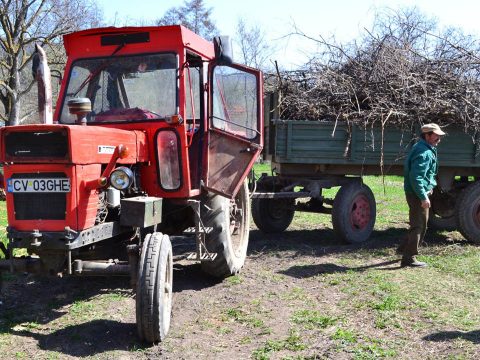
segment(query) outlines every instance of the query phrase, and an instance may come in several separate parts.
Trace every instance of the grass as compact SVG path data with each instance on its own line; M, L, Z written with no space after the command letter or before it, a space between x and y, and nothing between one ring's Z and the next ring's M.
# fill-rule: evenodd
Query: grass
M394 251L399 240L407 230L408 210L403 191L403 178L394 176L384 177L366 176L363 181L373 190L377 205L377 214L374 232L366 245L331 255L326 261L334 263L329 267L324 264L314 276L307 279L316 283L320 289L314 294L306 290L305 286L310 286L305 279L296 283L282 298L286 306L291 308L290 323L299 327L304 342L311 353L320 337L327 337L329 342L324 346L330 349L326 356L359 359L397 358L401 353L404 358L438 357L465 359L477 358L480 341L480 311L477 305L480 300L480 287L478 283L480 272L480 251L477 246L467 243L458 232L437 232L429 231L420 249L420 259L428 263L429 267L425 269L398 269L398 265L371 266L397 258ZM312 237L312 242L319 237L313 235L315 231L325 235L317 240L330 244L335 241L325 229L332 229L330 215L297 212L288 230ZM318 253L308 265L303 256L296 264L297 268L315 268L315 263L322 263L322 253ZM437 341L428 340L446 337L452 331L457 336L451 340ZM334 198L337 188L323 191L325 197ZM314 297L323 302L323 307L311 302ZM332 297L327 299L321 295L322 290ZM259 348L254 355L268 353ZM290 354L294 359L302 356Z
M336 319L329 316L321 314L318 310L302 309L303 310L298 310L294 312L293 316L291 317L291 321L296 324L302 325L309 329L319 328L324 329L336 323Z
M288 350L292 352L297 352L306 349L307 345L302 342L301 336L294 330L290 330L290 334L287 338L280 340L267 340L263 346L253 351L252 358L256 360L268 360L276 352L284 350Z
M232 321L240 323L245 324L253 328L262 328L265 326L263 320L258 317L254 315L248 314L245 310L238 308L227 308L224 314L223 321Z

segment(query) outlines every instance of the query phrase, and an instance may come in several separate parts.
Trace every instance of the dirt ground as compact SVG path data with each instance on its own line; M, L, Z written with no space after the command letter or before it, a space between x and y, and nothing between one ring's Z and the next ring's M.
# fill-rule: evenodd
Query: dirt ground
M408 331L393 327L381 330L374 325L368 309L360 309L356 314L364 314L356 319L342 313L342 305L352 300L342 287L331 285L340 280L336 276L371 268L398 271L398 259L393 250L399 235L403 230L401 226L375 233L370 242L364 246L373 255L362 258L360 265L350 266L339 260L346 254L354 254L361 246L338 244L330 229L291 230L279 235L265 235L254 229L251 233L248 258L240 275L220 281L209 278L202 273L198 264L178 260L174 266L174 288L172 321L169 336L163 344L152 346L140 343L136 337L135 314L135 301L127 279L81 278L39 278L29 275L7 277L0 300L0 357L10 359L26 358L47 359L93 358L106 359L358 359L392 358L417 359L441 358L448 353L454 358L474 358L480 356L478 335L472 334L474 341L465 340L469 347L467 352L462 352L462 344L458 346L438 335L440 330L447 334L448 326L405 327ZM333 332L340 320L356 331L355 339L361 336L364 345L352 347L353 342L346 333ZM174 253L182 253L186 248L174 247Z

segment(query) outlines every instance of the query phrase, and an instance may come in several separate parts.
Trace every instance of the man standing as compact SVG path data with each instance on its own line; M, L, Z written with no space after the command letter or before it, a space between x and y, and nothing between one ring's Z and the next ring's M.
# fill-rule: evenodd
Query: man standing
M404 253L401 262L401 266L424 267L428 264L418 261L415 257L418 253L418 247L424 237L426 232L429 213L429 209L431 205L429 198L436 184L436 176L438 171L437 148L442 136L445 134L437 124L432 123L422 126L421 131L421 138L412 148L406 160L404 168L404 189L409 209L409 229L407 239L398 249Z

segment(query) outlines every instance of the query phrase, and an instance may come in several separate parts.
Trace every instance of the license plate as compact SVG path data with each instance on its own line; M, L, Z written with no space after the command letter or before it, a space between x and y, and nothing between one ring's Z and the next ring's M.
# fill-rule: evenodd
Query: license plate
M15 179L11 178L7 180L7 191L11 193L65 193L70 192L70 180L67 178L34 178L36 179L29 178Z

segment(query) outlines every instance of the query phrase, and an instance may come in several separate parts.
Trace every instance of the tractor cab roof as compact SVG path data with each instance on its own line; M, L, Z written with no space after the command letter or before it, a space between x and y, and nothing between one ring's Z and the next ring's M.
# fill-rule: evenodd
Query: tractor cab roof
M85 58L118 55L137 53L148 53L170 51L182 54L185 49L190 50L208 59L214 58L214 47L212 42L207 41L185 27L178 25L173 26L143 27L108 27L85 30L71 33L64 36L64 44L67 55L71 58Z

